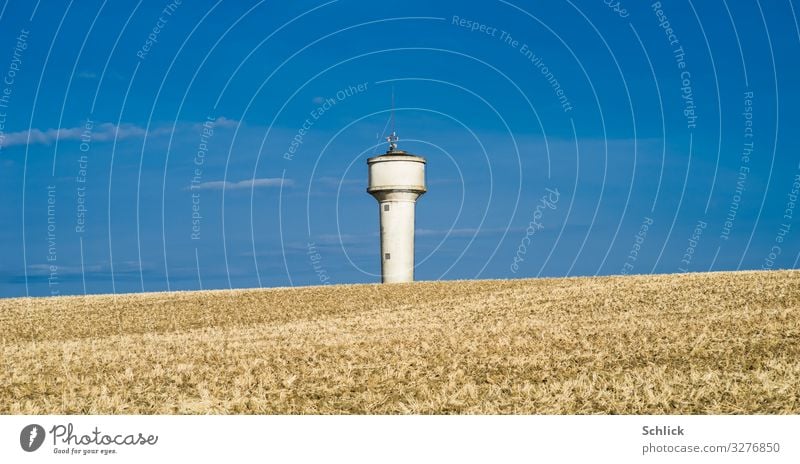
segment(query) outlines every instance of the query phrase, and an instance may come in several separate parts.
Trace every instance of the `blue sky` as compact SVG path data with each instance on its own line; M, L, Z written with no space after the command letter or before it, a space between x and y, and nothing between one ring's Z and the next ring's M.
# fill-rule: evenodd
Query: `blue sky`
M429 189L417 204L417 280L692 272L712 270L797 268L800 255L800 232L794 203L800 172L797 137L800 33L791 1L534 2L245 2L166 2L3 2L0 11L0 170L0 297L376 282L380 271L377 204L366 192L366 157L385 151L393 87L400 148L426 157Z

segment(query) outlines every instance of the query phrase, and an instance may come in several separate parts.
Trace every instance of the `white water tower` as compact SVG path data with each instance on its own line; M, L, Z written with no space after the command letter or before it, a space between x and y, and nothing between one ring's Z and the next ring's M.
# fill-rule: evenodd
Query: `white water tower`
M414 281L414 253L415 207L416 200L426 192L425 177L426 159L396 149L397 136L393 130L391 137L386 137L390 145L386 153L368 159L369 181L367 192L376 198L379 203L381 249L381 275L383 283L410 282Z

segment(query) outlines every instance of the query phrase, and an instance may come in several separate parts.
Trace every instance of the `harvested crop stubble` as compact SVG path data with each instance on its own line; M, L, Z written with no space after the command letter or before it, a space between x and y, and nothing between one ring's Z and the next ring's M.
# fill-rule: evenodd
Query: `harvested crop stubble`
M212 291L0 300L0 414L135 413L667 413L800 413L800 270L645 276L333 286L281 289Z

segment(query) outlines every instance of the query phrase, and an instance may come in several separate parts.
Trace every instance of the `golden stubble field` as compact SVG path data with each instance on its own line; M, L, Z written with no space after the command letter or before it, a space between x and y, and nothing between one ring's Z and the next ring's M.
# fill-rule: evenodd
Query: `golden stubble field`
M128 295L0 300L0 414L236 413L422 413L583 414L606 413L800 413L800 270L646 276L492 281L430 282L389 285L352 285L282 289L187 292Z

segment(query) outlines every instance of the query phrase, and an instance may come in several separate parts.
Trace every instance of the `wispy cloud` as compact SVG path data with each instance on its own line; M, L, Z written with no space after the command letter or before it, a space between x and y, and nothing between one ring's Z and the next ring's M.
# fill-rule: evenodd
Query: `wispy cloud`
M5 148L12 146L30 144L41 144L48 145L53 143L57 140L80 140L81 136L87 129L84 127L75 127L71 128L48 129L42 130L36 128L28 130L8 133L4 136L0 136L0 147ZM146 131L141 127L131 124L122 124L118 126L111 123L103 123L95 126L91 130L91 137L92 141L107 141L116 139L124 139L132 137L137 137L145 135Z
M224 181L212 181L195 184L190 185L189 189L194 190L230 190L271 187L290 186L294 183L291 179L271 178L257 178L255 179L243 180L238 182Z
M414 233L420 237L470 237L476 235L495 235L507 232L521 231L525 228L495 228L484 227L482 228L467 228L435 229L417 228ZM321 245L360 244L365 243L372 243L378 235L377 231L369 234L322 234L313 238L314 242Z
M59 140L80 140L85 136L90 136L93 142L98 142L129 139L129 138L160 135L165 135L172 132L172 124L165 124L152 128L148 131L143 127L135 124L125 123L119 125L108 122L96 124L90 128L82 126L67 128L59 128L43 129L33 128L28 130L5 133L0 133L0 148L30 144L50 145ZM236 127L241 122L223 117L215 119L215 127L222 128ZM193 130L201 129L203 123L185 123L178 123L176 130L185 129L189 127Z
M82 274L90 274L94 275L101 274L110 276L111 266L109 262L105 261L96 263L86 263L83 267L72 265L58 265L58 274L61 276L78 276ZM122 261L114 263L114 273L117 274L134 272L138 273L140 269L148 270L152 267L151 263L134 261ZM28 276L49 276L52 272L52 265L49 263L39 263L28 265Z
M231 119L221 116L214 120L214 127L221 128L233 128L241 124L241 122L236 120ZM203 123L199 123L194 126L198 127L202 127Z
M378 235L377 233L365 234L321 234L313 239L314 242L321 245L325 245L356 244L360 244L374 241L374 237Z
M491 228L486 227L482 228L464 228L442 229L426 229L422 228L415 231L416 235L424 237L429 236L440 236L463 237L467 237L477 235L484 235L501 234L507 231L513 231L518 229L512 228L507 229L501 228Z

